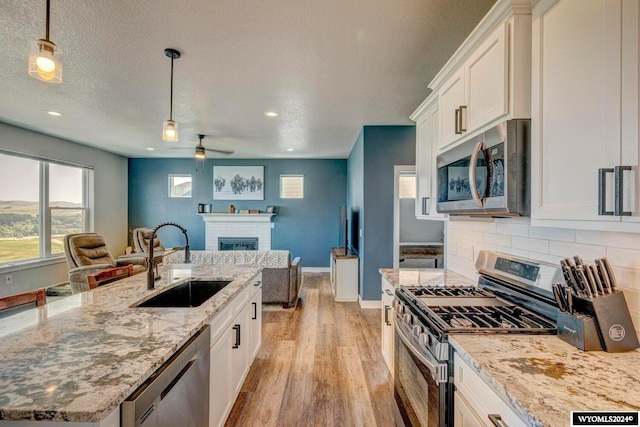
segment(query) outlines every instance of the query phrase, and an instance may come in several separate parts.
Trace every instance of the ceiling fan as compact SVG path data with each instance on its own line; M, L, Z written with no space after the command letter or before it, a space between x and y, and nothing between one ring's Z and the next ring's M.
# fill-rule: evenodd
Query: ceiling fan
M229 155L234 153L234 150L230 151L224 150L219 149L207 148L203 146L202 142L206 135L202 134L198 134L199 144L195 148L195 159L205 159L206 155L205 156L206 151L214 153L218 153L224 155ZM171 147L171 149L192 149L189 147Z

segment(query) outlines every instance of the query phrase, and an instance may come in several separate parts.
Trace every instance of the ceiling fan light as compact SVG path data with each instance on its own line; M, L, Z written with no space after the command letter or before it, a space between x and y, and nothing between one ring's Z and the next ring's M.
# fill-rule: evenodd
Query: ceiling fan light
M63 60L63 53L53 42L42 39L31 42L31 46L28 72L30 76L43 81L57 84L62 82Z
M195 150L195 158L198 159L205 159L205 148L201 146L197 146Z
M163 123L163 140L170 142L178 142L178 124L172 120L168 120Z

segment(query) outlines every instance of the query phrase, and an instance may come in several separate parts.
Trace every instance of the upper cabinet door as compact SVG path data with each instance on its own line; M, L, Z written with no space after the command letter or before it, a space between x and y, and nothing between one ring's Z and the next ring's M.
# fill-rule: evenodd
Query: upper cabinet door
M604 173L599 187L599 169L612 169L626 161L621 159L622 107L622 95L625 90L622 79L622 33L622 0L545 0L537 3L533 13L532 57L532 219L573 220L575 228L581 228L580 221L620 221L620 217L609 215L599 215L599 203L601 199L606 211L614 211L614 173ZM634 121L637 129L637 52L637 7L636 3L635 26L635 101L636 108ZM634 143L636 155L634 161L637 165L637 130Z
M457 72L450 79L446 81L440 90L439 101L440 133L438 146L440 149L461 138L463 133L461 126L460 107L465 104L465 88L464 67Z
M471 55L464 68L466 87L466 108L462 109L461 121L464 129L475 130L492 121L509 113L508 94L509 72L508 51L509 23L507 22L500 27Z

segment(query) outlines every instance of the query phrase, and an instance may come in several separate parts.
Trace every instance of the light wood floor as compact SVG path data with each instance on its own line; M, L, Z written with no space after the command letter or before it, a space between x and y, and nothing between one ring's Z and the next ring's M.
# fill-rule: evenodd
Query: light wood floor
M380 350L380 309L361 310L357 303L335 303L331 294L328 274L309 273L304 275L304 284L300 294L301 300L296 309L263 311L263 326L262 347L250 371L228 419L226 426L393 426L393 384Z

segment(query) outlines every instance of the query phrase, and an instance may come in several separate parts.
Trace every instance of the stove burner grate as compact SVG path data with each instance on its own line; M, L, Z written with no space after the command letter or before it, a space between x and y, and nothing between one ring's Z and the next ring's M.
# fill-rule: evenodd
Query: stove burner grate
M537 333L543 332L554 333L556 327L553 323L543 317L514 305L500 306L432 306L427 309L434 314L434 319L450 332L492 332Z
M406 290L415 297L492 297L494 295L478 287L446 287L444 286L440 287L432 286L430 287L405 287Z

